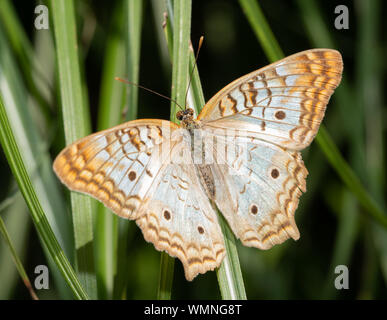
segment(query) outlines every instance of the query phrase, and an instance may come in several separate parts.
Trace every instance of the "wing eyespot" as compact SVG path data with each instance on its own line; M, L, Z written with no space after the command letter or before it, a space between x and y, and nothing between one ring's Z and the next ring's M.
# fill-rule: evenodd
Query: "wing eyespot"
M279 177L279 173L278 169L275 168L271 170L271 176L273 179L277 179Z
M281 120L285 119L286 115L284 111L278 111L275 113L275 117L279 120Z
M170 211L165 209L163 213L163 215L166 220L170 220L171 219L171 215Z
M256 204L251 204L249 208L249 212L254 215L256 215L258 212L258 208Z
M128 177L130 181L134 181L136 179L137 175L135 171L130 171L128 175Z

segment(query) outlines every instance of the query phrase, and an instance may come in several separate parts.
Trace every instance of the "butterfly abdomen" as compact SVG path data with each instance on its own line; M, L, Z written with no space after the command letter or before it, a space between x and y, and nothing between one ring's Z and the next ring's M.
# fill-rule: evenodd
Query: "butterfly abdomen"
M214 177L212 173L211 167L208 165L196 165L197 171L200 178L201 183L205 190L209 198L213 200L215 199L216 192L214 180Z
M200 122L194 120L186 122L182 125L188 130L190 136L191 152L192 162L195 166L196 173L200 179L201 184L207 195L210 199L214 200L216 192L215 187L214 177L210 165L206 162L210 159L206 156L206 151L212 153L211 148L206 147L205 142L201 128ZM209 158L212 159L212 157Z

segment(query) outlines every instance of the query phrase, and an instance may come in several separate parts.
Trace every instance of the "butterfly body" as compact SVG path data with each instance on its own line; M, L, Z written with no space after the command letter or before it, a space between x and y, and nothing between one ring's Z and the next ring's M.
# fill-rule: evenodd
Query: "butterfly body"
M153 243L158 250L164 250L182 261L187 279L192 280L196 275L218 267L225 255L223 237L213 203L219 208L235 235L246 246L268 249L290 238L297 240L300 236L294 218L300 195L306 191L306 170L300 152L311 143L323 118L329 98L340 81L343 66L340 52L328 49L314 49L298 53L235 80L210 99L195 120L193 110L188 108L175 114L181 125L164 120L148 119L131 121L84 138L67 147L59 154L54 163L54 170L62 182L72 190L89 194L102 202L119 216L136 221L146 240Z
M200 179L201 184L205 191L208 197L212 200L214 200L215 192L214 176L212 172L212 168L207 164L201 164L206 158L205 152L206 148L204 144L203 133L201 129L202 125L201 121L193 119L194 112L192 108L188 108L180 111L176 114L176 118L181 122L181 127L185 129L189 134L190 138L189 143L191 147L191 154L192 160L195 166L195 170ZM195 150L199 150L199 155L198 160L194 158L197 153ZM197 162L201 162L198 165Z

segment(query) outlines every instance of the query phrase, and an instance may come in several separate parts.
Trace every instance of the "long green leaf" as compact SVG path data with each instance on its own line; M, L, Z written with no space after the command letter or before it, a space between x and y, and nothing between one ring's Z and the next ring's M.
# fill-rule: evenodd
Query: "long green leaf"
M37 82L47 90L51 91L53 87L49 86L49 82L42 71L42 62L37 58L32 46L17 16L12 3L8 0L2 0L0 8L0 22L2 23L7 34L8 39L13 50L21 66L21 70L23 73L24 79L30 91L37 101L40 108L48 121L51 114L49 103L37 84Z
M140 62L141 35L142 15L143 0L126 0L126 7L127 31L126 40L127 48L127 71L128 80L134 83L138 83L139 76ZM128 93L128 110L126 118L128 120L134 120L137 116L138 94L138 88L132 85L127 87Z
M124 13L124 1L119 1L114 9L109 35L106 44L100 94L100 103L98 117L98 130L102 130L107 129L119 124L123 119L122 113L125 102L125 88L121 83L113 79L118 76L124 78L126 62L125 55L125 45L123 37ZM125 258L126 254L120 257L117 255L118 237L118 230L119 218L101 203L99 203L96 220L96 231L99 237L96 237L96 264L99 298L106 299L112 299L114 290L114 279L117 274L117 264L120 260ZM119 283L123 283L122 278Z
M172 80L171 99L177 102L180 106L184 106L189 74L189 48L190 38L191 16L191 7L192 5L190 0L184 1L174 1L173 6L173 12L174 20L173 24L174 28L173 33ZM177 122L176 115L176 110L177 106L175 102L171 102L171 111L170 118L172 122Z
M385 105L382 100L383 92L382 79L383 75L383 71L380 67L380 61L383 61L381 42L381 15L380 15L382 4L380 0L364 2L358 1L357 6L359 21L359 37L357 55L357 86L358 102L363 110L365 125L365 131L366 141L364 153L366 158L368 179L367 180L371 191L386 210L387 204L385 193L386 171L385 163L384 125L383 108ZM377 248L381 267L384 278L384 282L387 283L387 230L375 224L372 225L374 241L369 243ZM374 280L378 280L375 276Z
M361 169L365 166L364 141L364 135L363 112L360 112L358 103L356 98L353 94L345 71L346 69L344 64L344 73L339 87L336 91L334 95L341 120L341 125L344 132L349 140L351 149L349 157L352 165L354 165L358 175L364 181L366 174L365 170ZM301 17L304 23L306 33L313 46L327 48L337 48L331 33L330 29L322 15L322 11L315 0L297 0L298 6L301 12ZM352 119L348 119L348 114L353 114Z
M272 61L280 60L284 56L283 52L278 43L269 25L266 20L264 15L257 1L255 0L238 0L252 28L261 44L264 51L267 57Z
M72 262L73 258L73 240L71 236L71 225L69 217L66 213L65 204L59 190L57 181L52 170L52 164L48 150L47 143L48 134L44 131L45 135L42 136L38 130L45 126L40 126L39 115L29 102L27 92L23 85L22 76L16 63L14 57L10 51L10 47L5 37L2 27L0 23L0 91L3 96L7 115L10 121L17 143L22 146L21 150L28 174L32 177L32 181L33 185L45 212L48 220L61 246ZM71 294L57 268L53 267L52 274L57 286L61 288L60 295L64 298L70 298ZM53 261L48 258L48 263L52 267Z
M239 260L235 242L235 238L227 223L218 211L219 222L221 226L224 238L225 247L226 251L226 255L220 267L217 272L218 281L221 293L223 299L246 299L246 296L242 274L240 268ZM193 71L191 86L189 92L193 106L192 105L198 115L205 103L199 75L198 68ZM165 22L165 31L170 53L174 50L169 40L169 36L174 34L174 29L173 31L171 20L167 19ZM195 57L193 52L191 49L189 56L189 70L193 70L195 63ZM169 16L175 16L172 10L172 6L168 6L169 11L168 12Z
M345 133L349 142L349 161L359 177L364 180L366 171L363 170L365 161L364 150L364 142L363 117L362 113L355 109L359 108L358 100L352 93L344 68L344 74L339 88L335 93L336 107L337 113L329 118L335 118L340 120L340 128L344 129L339 137L343 138ZM360 216L360 208L354 202L354 195L347 190L343 194L342 201L337 201L332 207L338 216L338 225L332 257L331 266L327 275L327 279L325 287L322 293L324 298L334 298L339 292L331 285L334 275L333 270L336 265L341 264L347 265L351 258L351 252L353 251L356 239L355 237ZM336 48L333 37L318 5L316 1L312 0L311 1L297 0L308 37L313 45L317 47ZM348 119L347 114L352 113L352 117ZM335 111L331 107L330 112Z
M56 48L59 79L66 144L69 144L85 136L90 133L90 123L82 92L81 76L79 66L77 44L76 27L73 0L56 0L51 2L55 35ZM76 254L76 268L82 283L91 297L96 299L97 293L96 278L94 268L92 208L92 201L90 197L73 192L71 192L71 204L73 219Z
M190 29L191 21L191 0L186 1L174 1L173 7L174 15L173 21L174 29L173 35L172 78L171 100L176 102L183 107L185 104L185 96L188 82L189 50ZM158 294L158 299L170 299L173 280L174 266L174 259L170 257L167 253L163 252L161 253L160 276ZM177 123L176 114L176 103L172 101L171 106L170 120Z
M31 227L31 220L29 216L28 209L22 195L17 186L16 182L12 182L10 185L12 191L10 191L6 199L1 202L0 207L0 215L7 227L7 231L11 235L17 234L17 237L13 237L13 246L23 264L26 260L27 245ZM7 300L12 299L17 285L19 284L19 280L18 273L13 261L10 258L9 250L4 242L0 241L0 281L2 285L0 287L0 300ZM62 275L59 276L63 279Z
M22 279L31 296L33 300L38 300L38 298L33 288L21 261L15 249L11 239L7 230L5 224L3 220L0 215L0 232L3 236L5 242L8 246L15 264L20 276Z
M37 231L43 242L46 246L51 257L58 267L74 294L79 299L88 299L88 295L84 290L59 244L50 226L36 194L25 166L9 122L3 102L3 98L0 94L0 140L2 147L12 171L21 191L28 206Z
M234 235L232 231L223 217L218 210L218 220L221 226L223 234L226 252L226 255L220 267L217 272L217 275L222 298L225 300L246 300L247 298L244 285L244 282L241 270L240 265L238 254L236 246L236 240Z

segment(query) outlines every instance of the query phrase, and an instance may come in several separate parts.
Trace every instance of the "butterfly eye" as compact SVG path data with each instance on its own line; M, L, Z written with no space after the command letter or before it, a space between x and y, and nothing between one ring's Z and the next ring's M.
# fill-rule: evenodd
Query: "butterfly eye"
M181 121L183 119L183 115L182 111L178 111L180 112L177 112L176 116L177 120Z
M200 226L198 227L198 231L201 235L202 234L204 233L204 229Z

